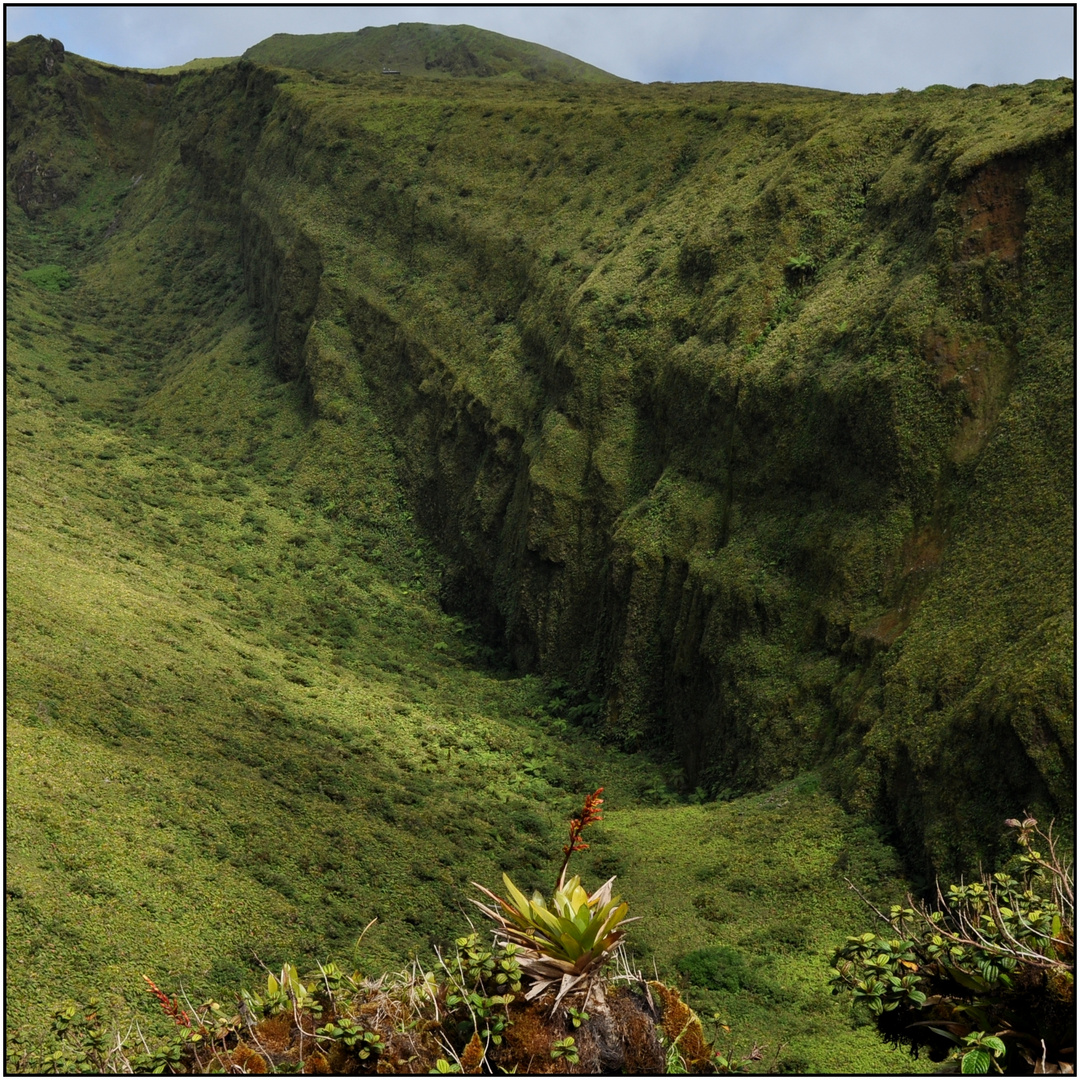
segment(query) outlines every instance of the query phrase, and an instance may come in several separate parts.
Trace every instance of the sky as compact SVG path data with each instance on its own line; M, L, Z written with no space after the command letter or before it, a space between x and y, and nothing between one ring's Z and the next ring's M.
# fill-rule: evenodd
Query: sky
M234 56L274 33L326 33L406 22L468 24L551 47L620 76L640 82L754 81L783 83L859 93L889 93L902 86L915 91L932 84L1020 83L1074 73L1074 9L1071 5L789 6L566 5L558 6L265 6L5 5L7 41L33 34L59 38L69 51L114 65L150 68L181 64L197 57Z

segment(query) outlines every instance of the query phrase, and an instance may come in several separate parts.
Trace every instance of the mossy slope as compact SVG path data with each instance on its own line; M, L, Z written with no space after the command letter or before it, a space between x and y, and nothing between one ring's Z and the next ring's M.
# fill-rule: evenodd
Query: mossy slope
M1021 803L1067 813L1071 798L1070 549L1072 82L867 97L767 86L549 88L464 79L439 85L355 75L328 85L245 64L176 82L144 82L143 99L171 91L168 135L201 202L201 230L238 229L243 278L265 318L281 375L302 380L315 417L351 428L369 411L384 427L413 507L447 562L443 596L506 645L518 666L559 676L604 697L602 728L625 745L673 745L691 787L738 792L825 762L848 801L896 828L913 858L944 869L993 846L999 818ZM45 199L18 186L34 169L16 164L16 196L30 212ZM125 163L147 147L118 124ZM68 198L65 175L42 183L54 205ZM68 109L83 126L92 96ZM42 139L21 139L24 164Z
M169 111L187 116L184 94L148 105L159 168L125 158L104 126L67 145L73 119L103 98L119 113L142 109L154 82L68 55L48 73L37 151L95 165L90 183L63 188L64 174L45 176L30 218L9 185L7 308L7 938L9 1023L39 1032L62 997L93 993L142 1005L141 973L182 980L196 993L229 993L256 979L257 963L349 957L365 924L378 917L357 960L373 975L462 931L461 898L471 878L496 881L500 870L546 872L556 831L582 791L607 783L617 807L621 772L629 801L666 785L655 769L568 734L541 681L490 672L468 627L437 605L438 562L413 523L376 418L360 429L312 418L300 383L277 378L265 325L246 299L238 219L212 211L228 170L205 182L198 169L198 144ZM254 128L239 106L259 85L236 87L231 76L206 88L238 149ZM52 292L28 269L61 265L72 284ZM41 40L8 51L29 66L57 53Z
M697 863L679 856L674 909L654 882L656 862L685 847L686 826L714 822L678 814L672 772L593 741L567 720L596 710L558 685L503 670L467 624L439 607L441 561L414 521L400 479L394 432L357 364L348 326L309 318L329 275L307 282L327 258L265 193L244 186L245 163L262 136L277 78L255 68L166 83L66 55L38 82L53 47L39 39L8 50L12 72L33 85L45 118L35 131L24 99L15 164L35 151L45 163L25 209L9 183L7 286L7 714L6 959L8 1034L35 1044L60 1000L98 993L122 1015L135 1009L145 1029L169 1027L143 989L142 974L202 999L266 981L258 966L350 959L374 976L463 932L469 880L497 883L505 869L525 888L550 886L565 820L584 792L605 785L607 821L580 867L589 881L618 872L627 898L657 925L638 944L642 964L667 937L681 949L723 940L762 959L785 953L769 904L749 900L726 930L684 903ZM891 1057L823 995L824 956L859 912L841 876L883 893L896 889L891 860L851 868L835 840L856 827L829 798L808 794L816 809L798 815L780 842L801 853L791 910L804 960L769 983L807 1007L778 1033L786 1041L816 1040L807 1060L888 1070ZM746 806L731 866L754 862L757 810ZM765 999L739 1025L747 1042L778 1037ZM132 143L119 121L79 128L91 109L147 125L145 143ZM831 900L804 911L803 900L824 888ZM669 944L658 963L675 978ZM870 835L853 846L882 855Z

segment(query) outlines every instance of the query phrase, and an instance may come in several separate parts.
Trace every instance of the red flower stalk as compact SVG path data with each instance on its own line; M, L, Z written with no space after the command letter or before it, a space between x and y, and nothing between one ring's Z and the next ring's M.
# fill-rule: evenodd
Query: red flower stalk
M562 889L565 881L565 875L571 854L575 852L588 850L589 845L581 838L581 834L586 827L602 820L600 808L604 800L600 796L604 789L600 786L593 794L586 796L582 815L570 819L569 843L563 847L564 859L557 879L556 890Z
M191 1021L186 1011L181 1008L175 996L171 999L155 985L153 981L144 975L144 979L148 984L149 990L159 1001L166 1016L172 1017L178 1026L188 1028L192 1027Z

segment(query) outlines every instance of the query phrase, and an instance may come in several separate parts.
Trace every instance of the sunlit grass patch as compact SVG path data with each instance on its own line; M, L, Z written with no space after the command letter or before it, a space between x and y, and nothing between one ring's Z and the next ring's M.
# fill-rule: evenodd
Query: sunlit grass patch
M859 924L867 909L843 880L853 873L863 893L883 901L903 885L895 855L877 838L866 834L812 783L812 774L766 793L717 804L614 810L604 817L604 849L622 852L618 885L642 919L630 941L639 964L656 963L662 976L682 981L685 999L705 1019L712 1017L775 1051L782 1043L778 1061L783 1071L816 1072L908 1071L918 1065L905 1056L887 1057L871 1027L855 1029L837 1016L822 957L839 941L837 927ZM853 847L878 857L852 870L847 861Z
M71 287L73 283L73 277L65 267L54 264L47 264L25 272L24 277L33 284L48 292L57 292Z

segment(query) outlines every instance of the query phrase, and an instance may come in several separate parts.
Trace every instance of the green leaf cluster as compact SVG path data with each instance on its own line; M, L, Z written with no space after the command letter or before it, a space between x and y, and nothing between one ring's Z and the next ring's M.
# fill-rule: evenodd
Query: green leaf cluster
M317 1016L322 1012L322 1004L316 995L317 984L313 982L306 983L302 982L296 967L290 963L285 962L278 976L268 972L265 995L246 990L242 991L243 1000L254 1015L273 1015L286 1009L294 1008L307 1009Z
M480 1038L499 1045L510 1022L506 1007L520 990L522 974L517 957L517 947L510 942L496 942L493 948L486 947L476 932L456 939L457 962L455 967L447 967L450 982L445 1004L450 1010L465 1014L457 1025L460 1033L475 1032Z
M553 1060L557 1060L563 1058L571 1064L577 1064L579 1060L575 1039L572 1035L553 1041L550 1055Z
M522 970L532 977L533 983L525 998L530 999L559 983L556 1004L572 989L597 971L625 936L628 905L611 895L612 877L592 894L586 892L575 875L552 893L551 907L538 890L529 899L516 887L507 874L502 877L510 900L505 900L477 883L473 884L498 905L497 910L473 900L482 911L495 922L507 939L520 947L519 960Z
M316 1030L316 1034L339 1041L361 1060L365 1060L384 1051L387 1047L377 1032L366 1029L356 1021L347 1017L342 1017Z
M7 1048L8 1069L23 1072L92 1074L104 1071L108 1058L110 1034L100 1015L99 1000L93 996L84 1004L67 1001L52 1012L48 1042L31 1047L24 1047L17 1034Z
M1050 1058L1063 1070L1071 1070L1075 1052L1071 1019L1075 976L1072 870L1056 850L1052 830L1040 831L1034 818L1008 821L1022 850L1004 870L983 876L982 881L954 884L938 895L939 907L892 905L887 918L893 937L869 932L850 937L833 952L830 974L834 993L847 993L856 1008L866 1008L884 1037L907 1044L915 1055L925 1045L935 1061L949 1054L960 1060L963 1073L984 1073L1002 1057L1009 1071ZM1047 857L1033 847L1036 835L1048 845Z
M508 922L484 905L477 905L503 926L518 943L569 966L566 970L582 974L594 967L613 950L625 933L618 928L627 921L628 904L609 894L614 877L592 895L585 891L578 876L573 877L553 893L550 910L542 894L538 890L528 900L505 873L502 878L512 901L508 904L487 890L482 890L501 904L508 917Z

